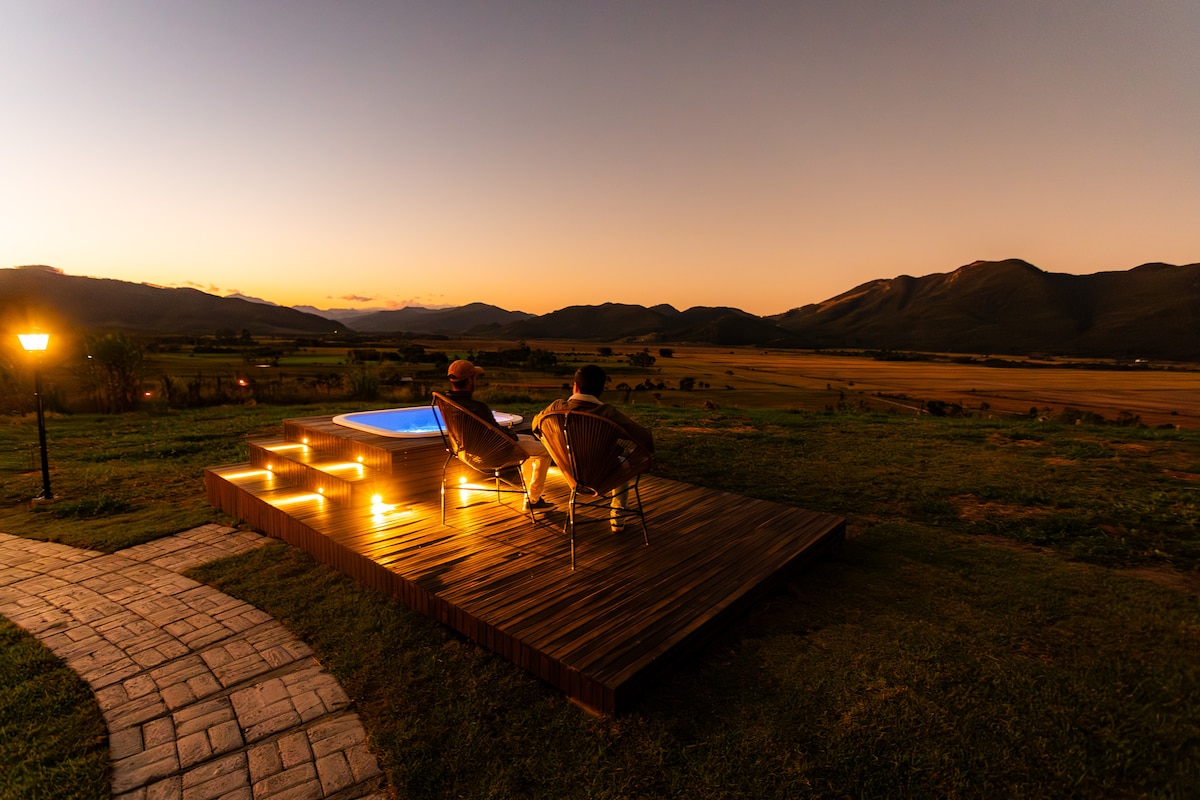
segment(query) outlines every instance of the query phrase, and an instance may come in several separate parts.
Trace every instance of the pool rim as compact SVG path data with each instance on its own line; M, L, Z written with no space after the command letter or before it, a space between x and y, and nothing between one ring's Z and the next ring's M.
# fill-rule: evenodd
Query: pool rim
M419 405L349 412L334 416L331 421L339 426L389 438L420 440L441 438L441 429L437 425L436 416L433 416L435 427L430 431L399 431L372 425L366 422L350 419L354 417L367 417L407 411L422 411L437 415L437 409L431 405ZM511 428L521 424L524 418L520 415L493 410L493 415L502 427Z

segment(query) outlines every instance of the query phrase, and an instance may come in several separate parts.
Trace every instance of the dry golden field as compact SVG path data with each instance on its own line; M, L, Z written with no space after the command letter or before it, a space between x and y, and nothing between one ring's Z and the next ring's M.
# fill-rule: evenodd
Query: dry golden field
M570 360L591 358L614 373L613 383L637 383L643 376L662 380L670 390L685 376L710 386L690 392L633 393L632 401L701 406L706 400L724 407L774 407L819 410L844 404L880 411L915 413L928 399L960 404L973 415L1027 415L1033 407L1049 417L1069 408L1095 413L1114 421L1123 413L1139 417L1147 425L1173 424L1186 428L1200 428L1200 366L1117 370L1098 362L1089 365L1030 361L1028 367L997 367L941 361L878 361L871 358L784 350L674 346L672 358L658 358L650 370L628 372L625 355L643 349L637 345L613 345L613 357L593 357L594 350L580 343L530 343L556 352ZM657 357L657 346L648 348Z

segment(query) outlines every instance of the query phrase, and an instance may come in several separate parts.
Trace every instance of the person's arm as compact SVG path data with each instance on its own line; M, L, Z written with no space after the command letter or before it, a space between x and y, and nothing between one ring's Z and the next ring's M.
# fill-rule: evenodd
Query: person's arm
M540 435L540 424L544 417L549 413L560 409L562 405L561 401L555 400L543 410L535 415L531 425L531 428L534 434Z
M623 427L629 434L631 439L640 446L653 453L654 449L653 435L651 431L633 420L626 415L610 405L606 405L607 415Z

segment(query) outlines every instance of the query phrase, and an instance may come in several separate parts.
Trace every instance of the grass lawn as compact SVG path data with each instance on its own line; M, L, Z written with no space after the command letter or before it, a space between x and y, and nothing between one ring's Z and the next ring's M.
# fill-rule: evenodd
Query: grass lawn
M281 544L204 567L193 574L274 614L309 643L352 695L396 797L1190 797L1200 783L1200 496L1200 432L846 413L687 409L641 405L629 411L654 428L660 451L659 475L846 516L853 537L840 552L801 575L651 692L631 713L613 719L592 717L507 662ZM337 411L256 407L145 415L53 419L50 445L58 503L29 510L41 478L29 462L30 421L0 423L0 530L111 550L223 517L203 504L202 467L242 460L245 436L274 432L282 418ZM25 750L68 753L73 746L25 721L0 721L0 753L14 752L10 739L44 742ZM0 669L0 699L28 689L29 674ZM81 760L76 783L103 797L103 778ZM32 796L39 779L24 776L13 797ZM0 658L26 644L0 638ZM0 788L20 768L4 764ZM542 404L510 406L528 414Z

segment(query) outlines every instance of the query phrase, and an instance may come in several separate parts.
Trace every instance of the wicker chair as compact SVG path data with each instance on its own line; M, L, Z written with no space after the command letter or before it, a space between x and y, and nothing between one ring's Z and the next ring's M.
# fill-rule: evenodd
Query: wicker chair
M606 417L589 412L563 410L546 413L539 421L539 434L571 488L568 513L564 531L569 537L571 545L571 569L575 569L574 535L577 505L609 509L608 495L615 489L631 482L636 508L628 508L624 514L638 517L642 527L645 546L649 545L645 516L640 496L639 484L641 474L649 470L653 462L652 453L635 443L618 423Z
M455 459L479 473L493 479L498 503L502 493L517 493L527 497L527 491L520 466L528 456L517 443L492 424L440 393L434 391L432 404L436 411L435 416L448 453L442 472L441 487L442 525L446 523L446 478L449 465ZM503 478L500 473L514 469L517 473L520 489L513 481ZM530 508L528 514L532 522L537 522ZM512 488L501 488L502 482Z

